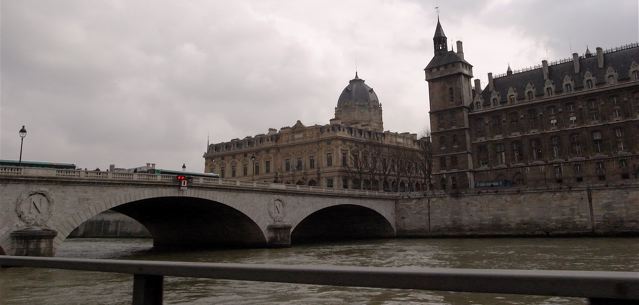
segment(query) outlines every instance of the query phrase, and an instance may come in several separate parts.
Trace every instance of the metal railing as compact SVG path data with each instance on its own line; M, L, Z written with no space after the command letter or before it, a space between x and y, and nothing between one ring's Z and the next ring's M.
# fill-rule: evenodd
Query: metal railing
M485 293L517 294L587 298L592 305L639 304L639 272L575 271L474 269L417 268L356 267L334 266L303 266L205 263L152 261L55 258L0 256L0 267L30 267L134 274L133 304L162 304L164 276L271 282L321 285L424 290Z

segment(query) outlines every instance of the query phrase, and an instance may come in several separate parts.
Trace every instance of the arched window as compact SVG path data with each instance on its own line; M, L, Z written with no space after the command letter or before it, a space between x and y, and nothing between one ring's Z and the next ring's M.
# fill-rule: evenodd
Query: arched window
M592 89L593 87L593 83L592 79L587 79L586 82L586 88L588 89Z
M492 100L492 106L498 106L498 99L495 97L493 97Z
M553 92L552 87L546 87L546 95L548 96L552 96Z

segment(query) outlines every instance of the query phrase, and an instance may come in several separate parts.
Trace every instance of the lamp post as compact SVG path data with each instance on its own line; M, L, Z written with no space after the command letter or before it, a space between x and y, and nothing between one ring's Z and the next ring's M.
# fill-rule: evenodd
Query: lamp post
M254 181L255 173L255 160L256 158L254 154L250 157L250 158L252 162L252 181Z
M25 125L23 125L21 129L19 131L19 135L21 139L20 151L19 162L19 167L21 164L22 154L23 144L24 138L25 138L27 134L27 130L25 129Z

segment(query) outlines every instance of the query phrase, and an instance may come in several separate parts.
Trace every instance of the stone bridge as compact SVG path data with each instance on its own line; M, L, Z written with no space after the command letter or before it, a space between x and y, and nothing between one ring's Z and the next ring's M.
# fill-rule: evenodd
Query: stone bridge
M278 247L311 240L388 237L396 236L395 213L397 194L367 191L328 189L314 187L276 184L243 182L196 176L186 189L181 189L173 175L164 175L5 167L0 167L0 254L25 255L53 255L55 251L73 230L87 220L106 210L114 210L134 218L147 228L153 238L155 247L213 247L217 246Z

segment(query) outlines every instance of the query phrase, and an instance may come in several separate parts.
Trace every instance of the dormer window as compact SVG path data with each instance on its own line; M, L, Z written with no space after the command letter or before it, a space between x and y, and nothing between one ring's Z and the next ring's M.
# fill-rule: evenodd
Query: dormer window
M552 96L553 92L552 87L546 87L546 95L548 96Z
M617 82L617 74L613 68L611 67L610 66L607 70L606 75L607 84L612 85L616 84Z
M496 107L497 105L498 107L498 100L495 96L493 99L492 97L492 106Z
M509 101L512 105L513 104L516 102L516 98L515 95L509 95Z
M632 79L635 80L639 80L639 70L636 70L632 71Z
M534 95L533 91L527 91L526 95L528 100L530 101L534 99Z
M564 87L564 89L565 93L569 93L572 92L572 85L568 83L569 84L565 84Z

